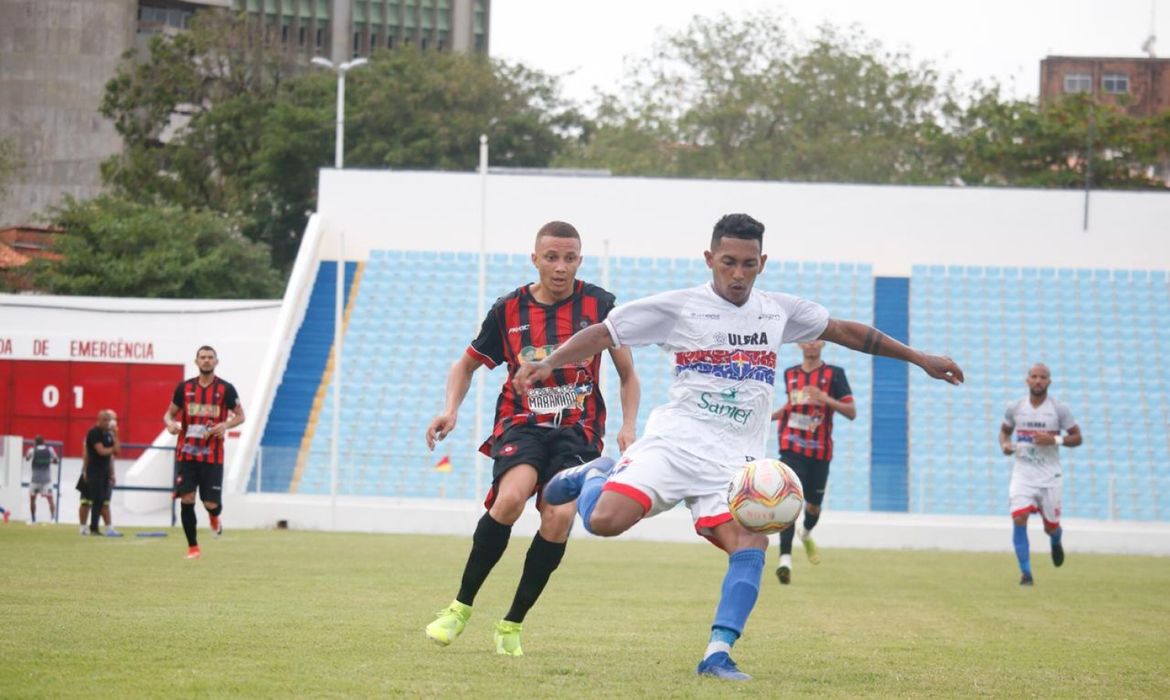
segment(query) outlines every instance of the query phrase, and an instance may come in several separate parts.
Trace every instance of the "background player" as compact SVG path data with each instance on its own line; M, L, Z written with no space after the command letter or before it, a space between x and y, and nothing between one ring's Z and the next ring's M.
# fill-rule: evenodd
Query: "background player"
M999 436L999 442L1004 454L1013 456L1013 467L1009 490L1010 509L1013 522L1013 543L1021 573L1020 585L1033 585L1027 526L1029 514L1039 512L1043 521L1045 532L1049 535L1054 566L1060 567L1064 560L1060 519L1062 495L1059 447L1079 447L1084 439L1067 406L1048 396L1051 377L1049 367L1037 362L1029 371L1026 381L1030 394L1008 405ZM1016 441L1011 441L1014 430Z
M605 404L598 386L600 359L596 352L578 362L561 363L547 380L518 393L510 381L521 364L543 358L578 330L603 320L613 306L614 296L600 287L575 279L582 260L580 236L571 224L555 221L544 225L537 234L532 261L538 272L539 282L523 286L496 301L484 320L479 334L451 367L447 381L445 410L431 421L425 436L430 450L456 426L458 409L478 368L507 364L508 374L497 402L494 432L480 449L494 459L492 486L485 505L488 509L477 525L457 596L426 629L426 636L441 646L448 646L461 633L471 614L474 598L507 547L513 524L518 520L528 499L559 470L587 462L600 455L605 422ZM563 557L575 511L571 505L552 506L537 499L542 523L530 546L511 609L494 627L497 653L519 657L521 624ZM622 451L634 440L640 389L629 350L614 350L610 352L620 380L623 424L617 438Z
M547 484L544 496L549 503L566 502L579 495L577 508L587 529L600 536L617 536L638 522L685 502L690 508L696 531L728 553L728 564L707 647L696 673L731 680L749 680L730 657L731 647L741 635L757 599L768 541L767 536L747 531L732 518L727 503L727 484L739 466L766 453L778 352L782 344L822 338L850 348L912 362L932 376L956 384L963 380L962 370L948 358L926 354L910 348L861 323L831 319L823 306L791 295L753 290L754 282L767 261L762 252L763 225L746 214L732 214L717 221L705 259L714 276L711 283L688 289L662 293L621 305L603 322L581 331L544 360L523 365L514 380L518 390L524 391L546 379L555 368L613 347L657 344L675 356L675 376L667 402L653 410L642 436L615 466L606 458L561 473Z
M222 490L224 455L224 439L227 432L245 422L244 412L235 387L214 374L219 360L215 350L206 345L199 348L195 360L200 375L178 383L164 418L168 432L180 436L176 445L177 472L175 491L180 500L181 520L188 544L187 559L196 559L202 555L197 539L197 518L195 510L196 488L209 515L210 527L217 538L222 532Z
M36 499L39 494L47 500L49 508L51 521L56 519L55 505L52 490L52 478L51 469L53 464L59 464L60 460L55 450L45 443L43 436L38 434L34 439L34 446L26 452L24 459L30 463L31 469L29 498L30 516L30 523L36 523Z
M787 368L784 373L784 381L788 402L771 417L779 423L780 458L796 472L803 486L805 501L803 522L799 532L808 558L813 565L820 561L816 544L810 534L818 521L825 493L833 449L832 430L833 414L839 413L850 420L855 419L857 412L844 368L823 363L821 357L825 341L817 340L799 344L803 357L801 364ZM776 573L781 584L790 584L792 568L791 553L795 528L789 527L780 533L780 558Z

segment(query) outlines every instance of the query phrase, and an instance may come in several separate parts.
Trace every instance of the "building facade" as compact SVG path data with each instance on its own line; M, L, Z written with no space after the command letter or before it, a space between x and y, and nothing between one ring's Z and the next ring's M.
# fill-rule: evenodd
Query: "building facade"
M107 81L113 77L127 49L146 50L151 35L184 31L195 13L210 7L244 12L266 26L273 41L306 58L321 55L338 62L381 49L412 45L428 50L488 53L491 0L0 0L0 139L13 140L20 164L6 198L0 201L0 226L37 223L37 215L69 195L84 200L101 192L100 164L121 150L121 139L110 122L98 113Z
M1133 117L1149 117L1170 109L1170 59L1146 58L1049 56L1041 61L1040 78L1040 98L1043 105L1064 95L1076 93L1090 93L1099 101L1121 105Z

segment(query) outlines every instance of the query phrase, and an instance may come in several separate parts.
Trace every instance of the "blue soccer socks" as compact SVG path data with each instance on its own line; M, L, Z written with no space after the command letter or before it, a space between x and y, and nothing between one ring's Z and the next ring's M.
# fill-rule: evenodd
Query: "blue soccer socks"
M1032 573L1030 565L1030 557L1029 544L1026 524L1022 525L1013 524L1013 544L1021 572L1030 578Z

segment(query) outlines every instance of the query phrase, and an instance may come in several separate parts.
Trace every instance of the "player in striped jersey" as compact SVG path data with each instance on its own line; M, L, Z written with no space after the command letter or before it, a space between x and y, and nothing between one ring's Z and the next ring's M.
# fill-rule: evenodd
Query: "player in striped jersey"
M802 352L802 364L785 369L784 378L788 402L771 417L779 423L780 458L797 473L804 489L805 504L800 536L810 563L819 564L819 551L810 533L818 521L825 493L833 451L832 431L834 414L839 413L851 421L856 418L856 406L843 368L824 363L821 358L824 340L798 344ZM790 584L792 567L791 554L795 528L790 527L780 533L780 561L775 572L781 584Z
M522 392L515 389L511 381L522 364L543 359L578 330L604 320L614 305L614 296L600 287L575 279L582 260L580 236L572 225L556 221L544 225L537 234L532 261L539 274L539 281L521 287L497 300L483 322L479 334L452 366L447 379L445 410L429 424L425 438L430 450L455 428L458 411L476 369L507 364L508 371L497 402L494 430L480 451L494 459L492 484L485 505L488 509L477 525L457 596L425 629L428 639L446 647L461 633L470 617L474 598L507 547L512 527L529 499L558 471L590 461L601 454L606 408L598 385L600 354L558 366L546 380ZM494 637L497 653L519 657L521 624L562 559L575 512L572 504L553 506L537 499L542 524L531 544L510 610L495 626ZM615 349L610 352L620 380L623 424L617 438L621 451L633 442L640 391L629 349Z
M235 387L214 374L219 361L216 352L211 346L203 346L198 349L195 361L200 374L177 384L164 419L168 432L179 436L176 446L177 471L175 493L180 500L180 515L188 546L187 559L197 559L202 555L197 539L196 488L209 516L210 528L217 538L222 532L222 487L224 464L224 440L227 432L244 422L244 412Z

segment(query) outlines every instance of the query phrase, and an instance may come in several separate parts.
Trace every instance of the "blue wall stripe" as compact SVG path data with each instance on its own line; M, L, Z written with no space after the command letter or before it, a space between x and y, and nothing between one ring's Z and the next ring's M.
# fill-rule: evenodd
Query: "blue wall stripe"
M870 509L874 511L893 511L904 512L908 510L908 364L888 358L873 357L872 447L870 479ZM909 278L875 277L874 312L874 326L889 336L905 343L909 343Z
M334 340L334 327L337 263L333 261L320 261L304 318L297 333L282 380L277 389L261 443L264 454L262 490L266 492L287 492L310 410ZM344 295L348 299L357 267L357 262L347 261L345 265ZM256 489L257 470L252 470L248 490Z

